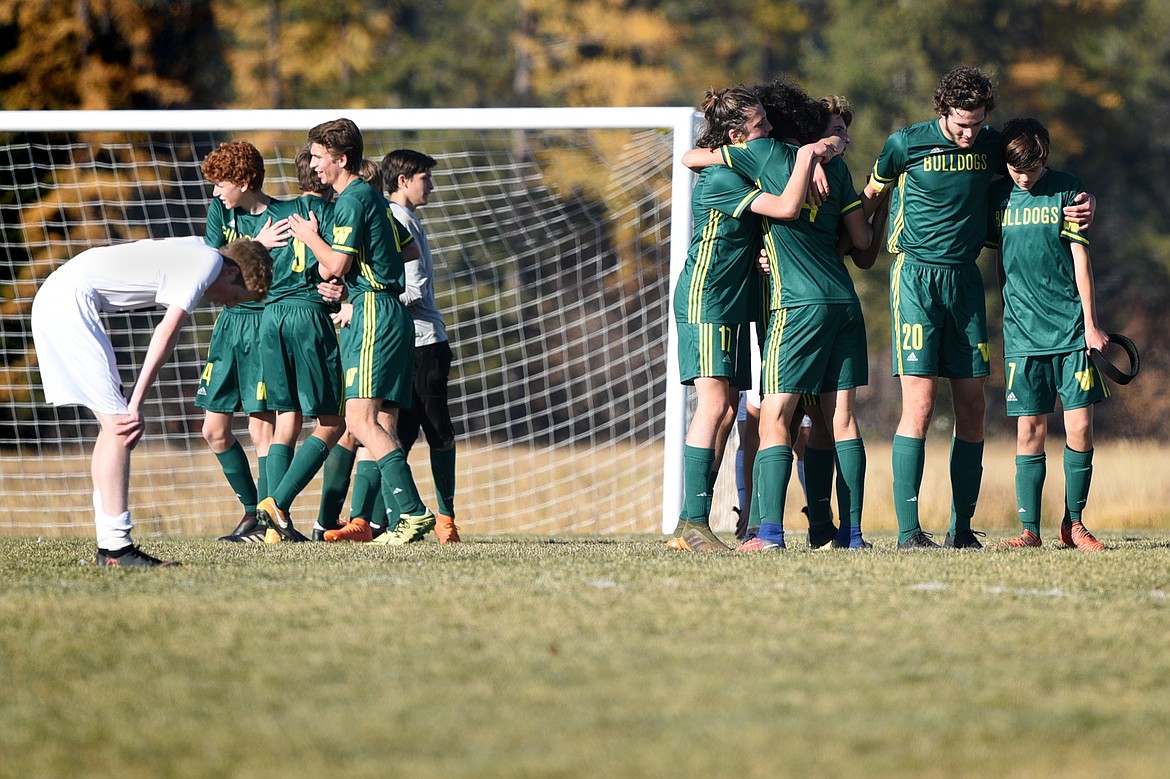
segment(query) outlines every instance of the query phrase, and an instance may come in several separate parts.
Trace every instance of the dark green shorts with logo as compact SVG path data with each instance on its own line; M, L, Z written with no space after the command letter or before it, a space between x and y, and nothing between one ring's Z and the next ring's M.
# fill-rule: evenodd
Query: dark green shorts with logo
M242 310L237 312L225 307L216 320L209 345L208 358L201 376L195 399L195 406L213 412L231 414L241 410L249 414L268 411L263 375L259 336L262 310Z
M341 356L344 375L344 399L379 399L399 408L410 408L412 404L414 353L414 322L406 309L392 293L365 291L352 300L354 308L351 323L341 332Z
M742 389L751 387L750 340L747 329L751 324L728 324L676 322L678 333L678 355L681 383L693 386L696 378L727 378L731 386Z
M938 265L907 261L904 255L899 255L891 267L890 299L893 343L893 374L950 378L988 377L990 371L990 356L982 275L976 264Z
M1109 396L1109 391L1096 367L1083 349L1073 352L1051 355L1011 357L1005 359L1005 390L1007 415L1013 417L1046 415L1055 411L1058 396L1065 411L1089 406L1102 401Z

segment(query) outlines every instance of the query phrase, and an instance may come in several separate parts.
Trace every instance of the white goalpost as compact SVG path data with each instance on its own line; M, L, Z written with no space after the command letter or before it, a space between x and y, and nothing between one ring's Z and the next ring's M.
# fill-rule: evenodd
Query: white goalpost
M438 160L431 203L419 211L436 259L436 289L455 355L450 392L458 446L456 508L460 526L471 533L646 532L673 528L681 503L681 458L689 396L679 384L669 295L690 243L692 174L677 161L694 140L696 114L691 107L644 108L34 112L0 112L0 311L0 352L0 532L25 535L90 533L92 526L88 460L97 424L86 410L44 404L28 320L32 297L50 271L92 245L202 233L211 190L198 170L203 157L221 142L239 137L254 142L266 159L265 191L278 199L298 195L294 161L309 126L341 116L352 118L364 132L366 156L376 160L395 148L417 148ZM216 535L236 525L240 508L201 435L202 412L192 404L217 311L206 305L197 311L148 401L147 433L134 458L131 503L138 533ZM127 382L138 369L158 313L134 312L105 318ZM409 458L425 501L434 504L425 438ZM292 515L304 527L317 515L320 476L295 502ZM244 416L237 415L235 431L256 466Z

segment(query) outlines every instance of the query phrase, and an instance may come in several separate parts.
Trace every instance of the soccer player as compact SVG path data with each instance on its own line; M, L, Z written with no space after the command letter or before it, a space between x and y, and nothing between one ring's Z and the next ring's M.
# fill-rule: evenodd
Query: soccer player
M851 278L838 253L838 230L843 224L854 247L865 250L872 238L847 166L838 157L847 144L844 137L836 136L799 149L795 145L768 138L721 148L722 162L748 180L757 181L766 191L777 192L799 177L806 191L811 171L798 168L804 149L824 149L818 156L829 184L822 202L806 204L795 221L764 220L764 243L770 266L769 324L764 342L760 442L752 480L760 523L758 534L738 547L744 552L784 548L783 509L793 463L791 424L802 395L817 395L826 419L832 422L838 468L843 527L850 527L846 547L867 548L859 529L865 458L854 409L856 387L866 384L868 377L864 321ZM851 515L857 518L856 526L845 525Z
M341 365L336 330L330 315L334 307L323 299L318 289L321 279L316 257L301 240L293 240L290 245L274 250L274 277L261 320L260 340L269 407L276 411L276 423L267 463L269 494L258 504L257 514L287 517L294 500L318 472L346 427L341 414ZM272 201L268 208L283 218L313 215L323 233L332 235L333 205L315 192L290 201ZM266 541L304 540L304 536L292 530L291 526L266 533ZM317 419L313 432L296 448L306 416ZM298 154L298 169L311 163L307 149ZM328 190L321 182L316 190Z
M385 534L376 541L396 545L419 541L434 525L434 514L423 504L396 433L397 409L410 405L413 373L414 328L408 312L397 298L405 289L403 251L383 196L359 176L363 150L362 133L350 119L337 119L314 126L308 133L312 166L321 181L338 192L331 245L320 236L315 215L290 217L293 236L305 243L318 259L323 278L344 278L353 307L353 320L342 332L342 360L345 382L345 421L352 434L374 455L381 478L381 491L388 510L395 506L400 519L393 532ZM293 526L281 507L273 505L272 520L283 536Z
M734 171L713 165L701 171L692 196L695 226L687 261L675 288L674 305L679 337L679 362L682 382L695 385L698 404L687 433L684 454L684 513L668 546L673 549L692 551L725 551L729 548L710 530L709 521L712 489L722 453L735 416L739 388L750 388L748 342L742 332L752 315L751 295L761 230L754 213L778 220L793 219L799 215L815 159L829 156L828 145L804 147L791 171L791 185L778 187L769 195ZM697 144L710 155L725 143L743 144L766 137L771 127L756 94L743 86L716 91L709 90L701 106L708 126Z
M1003 170L998 131L984 125L996 102L991 80L976 68L960 67L945 75L933 95L938 118L898 130L886 140L862 195L867 215L889 196L888 250L893 256L890 297L893 344L893 373L900 378L903 407L892 448L894 504L899 528L898 549L939 548L919 522L918 502L925 460L925 439L934 410L939 377L949 380L955 421L950 460L952 509L945 547L982 548L971 526L981 484L985 406L984 389L990 358L982 277L976 262L986 235L988 190L994 176ZM1066 217L1085 226L1091 221L1092 204L1078 204L1065 211Z
M31 322L46 400L54 405L82 404L94 412L100 426L93 453L91 471L97 540L97 565L115 567L150 567L171 565L140 550L133 542L129 505L130 452L138 443L146 426L142 407L161 367L171 355L188 316L202 299L231 306L260 299L266 294L271 278L271 260L265 247L255 241L234 241L216 251L197 238L140 241L86 250L50 274L34 298ZM114 350L99 313L156 307L166 308L161 321L155 329L129 399L124 396Z
M1017 418L1016 491L1022 534L1017 538L999 543L996 548L1041 547L1041 498L1046 472L1045 445L1048 415L1054 412L1057 396L1062 402L1066 441L1064 459L1066 508L1058 536L1063 544L1088 551L1101 551L1104 547L1084 526L1081 515L1088 498L1093 458L1093 406L1109 395L1102 379L1089 357L1091 349L1104 350L1109 338L1098 324L1087 235L1062 217L1062 211L1082 190L1082 183L1072 174L1046 168L1051 139L1044 125L1032 118L1021 118L1005 123L1000 140L1009 177L993 183L987 245L998 250L1004 305L1003 328L1007 414Z
M427 204L434 185L431 171L437 163L434 158L412 149L399 149L386 154L381 163L381 179L385 185L393 218L413 237L419 258L405 263L405 290L399 297L414 320L415 350L412 406L399 410L398 434L404 450L408 455L422 427L426 437L439 512L434 529L440 543L455 543L461 541L455 519L456 440L448 403L448 383L453 356L442 315L436 303L434 282L435 268L428 240L416 211Z
M223 309L216 321L208 348L208 358L196 394L195 405L205 411L202 435L214 452L228 482L243 506L243 516L236 527L220 540L254 539L257 526L255 508L260 494L266 492L266 462L275 425L275 414L268 410L259 351L259 332L264 303L255 301ZM251 143L237 140L222 144L206 156L200 170L214 188L206 223L205 242L215 249L240 238L258 239L271 249L284 243L278 238L284 213L274 219L268 208L271 199L262 191L265 173L263 157ZM260 490L254 481L247 455L232 431L233 415L240 410L249 415L249 433L257 453Z

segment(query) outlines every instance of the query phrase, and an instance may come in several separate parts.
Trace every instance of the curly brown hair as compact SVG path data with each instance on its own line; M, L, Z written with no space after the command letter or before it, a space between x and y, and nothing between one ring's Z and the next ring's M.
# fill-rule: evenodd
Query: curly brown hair
M807 144L818 140L828 122L828 115L824 107L819 102L812 99L800 85L784 74L767 83L754 86L753 90L764 107L767 118L773 129L770 135L773 139Z
M267 249L258 241L243 239L237 239L218 249L224 260L238 267L243 284L254 296L253 300L260 300L266 296L272 281L272 259Z
M953 110L974 111L981 107L985 109L985 114L990 114L996 104L993 82L976 67L961 67L953 70L942 78L933 96L935 108L940 116L947 117Z
M261 189L265 176L264 159L256 147L248 141L234 140L226 143L221 143L219 147L208 154L201 165L202 172L206 180L212 183L227 181L241 187L246 185L253 190Z

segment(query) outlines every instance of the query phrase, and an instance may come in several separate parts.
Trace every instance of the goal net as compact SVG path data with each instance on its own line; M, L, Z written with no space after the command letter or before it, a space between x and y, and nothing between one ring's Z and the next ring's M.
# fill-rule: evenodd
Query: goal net
M257 145L267 162L265 191L276 198L298 196L294 160L310 125L345 114L362 127L367 157L377 160L395 148L416 148L438 159L431 203L419 210L436 261L436 288L454 353L450 396L458 446L456 505L460 525L470 532L645 532L659 529L677 516L679 485L674 452L680 451L687 397L679 392L669 324L670 284L685 257L690 230L690 173L675 162L692 141L695 115L691 108L595 109L109 112L0 112L0 304L3 310L0 383L0 531L24 535L92 532L89 457L97 423L86 409L45 404L28 320L33 294L51 271L88 247L145 238L202 234L212 188L201 177L200 162L218 143L239 137ZM148 397L146 434L132 461L131 505L138 533L213 535L233 528L241 509L201 434L202 412L192 404L217 310L205 305L194 314L173 357ZM134 312L105 318L128 387L135 375L160 312ZM420 438L409 460L426 503L435 506L425 439ZM296 500L291 515L305 528L317 516L321 476ZM256 467L244 416L236 415L235 431Z

